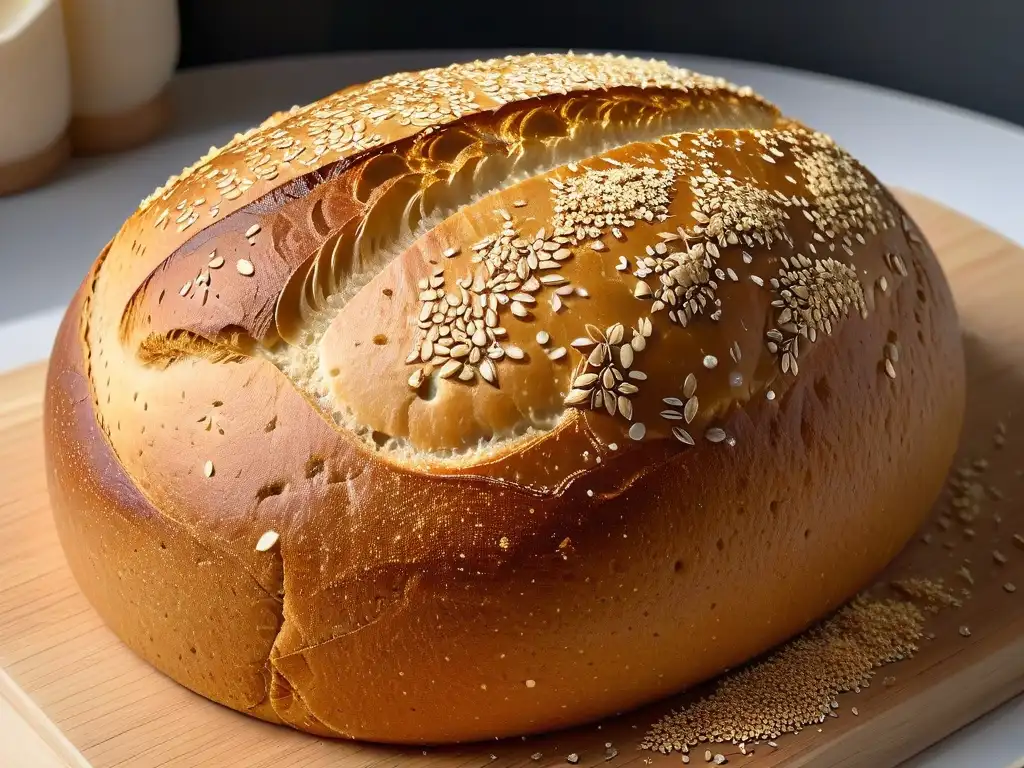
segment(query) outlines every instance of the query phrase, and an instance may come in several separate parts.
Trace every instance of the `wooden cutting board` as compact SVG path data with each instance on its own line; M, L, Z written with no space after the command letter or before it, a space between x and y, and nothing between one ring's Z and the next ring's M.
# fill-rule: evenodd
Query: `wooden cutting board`
M306 766L434 768L567 765L568 755L577 753L580 765L679 765L681 756L646 753L636 748L648 726L684 700L662 702L617 719L543 737L445 749L402 749L319 739L248 718L193 695L141 662L108 631L75 587L51 525L43 467L40 423L44 369L37 366L0 378L0 764L7 766L235 766L284 768ZM1024 528L1024 250L966 218L919 197L900 194L940 257L954 288L965 333L969 379L969 407L961 460L986 459L984 515L972 524L973 539L958 521L945 531L933 520L926 527L931 543L916 538L883 578L908 574L946 578L947 584L973 592L962 608L949 609L930 619L926 630L934 635L913 659L882 668L870 688L840 697L837 718L778 739L778 748L752 744L753 756L743 756L736 745L711 745L734 766L887 766L907 758L1024 689L1024 542L1013 542ZM955 573L967 557L973 585ZM1005 446L996 446L996 424L1006 427ZM704 765L704 745L692 753L692 765ZM994 548L1006 555L1007 563L996 563ZM1009 582L1021 587L1013 594L1002 587ZM609 741L618 754L606 761Z

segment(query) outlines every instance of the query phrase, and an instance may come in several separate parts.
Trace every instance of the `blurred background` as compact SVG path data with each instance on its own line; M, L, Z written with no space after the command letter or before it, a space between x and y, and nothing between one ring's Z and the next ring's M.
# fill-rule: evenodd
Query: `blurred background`
M179 0L181 27L181 68L262 57L327 52L407 49L528 48L635 50L710 55L788 66L890 87L954 104L1024 125L1024 0L662 0L563 2L544 0L434 2L395 0L380 3L324 0Z

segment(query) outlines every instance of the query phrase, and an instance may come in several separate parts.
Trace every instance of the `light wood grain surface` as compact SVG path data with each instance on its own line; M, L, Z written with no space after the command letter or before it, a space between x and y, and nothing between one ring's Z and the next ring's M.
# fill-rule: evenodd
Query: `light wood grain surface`
M640 752L636 747L647 726L684 700L662 702L610 721L543 737L445 749L400 749L319 739L250 719L206 701L170 681L139 660L106 629L78 591L66 567L50 519L44 477L40 423L44 369L37 366L0 378L0 765L110 768L114 766L309 766L433 768L566 765L569 753L578 753L580 765L678 765L681 758ZM967 219L916 196L900 195L938 252L955 291L965 335L969 378L968 424L961 446L964 460L985 456L991 464L984 479L1006 498L985 502L990 513L976 523L972 540L958 524L946 531L929 522L932 544L915 540L882 578L911 574L957 582L956 569L968 558L975 583L965 606L930 618L927 630L933 634L915 658L883 668L870 689L840 697L837 718L778 740L778 749L752 744L754 755L742 756L735 745L714 746L735 766L884 766L898 763L1024 689L1024 549L1014 545L1012 535L1024 530L1024 250ZM992 439L997 421L1008 426L1006 447L997 450ZM997 564L991 553L997 548L1008 556L1007 564ZM606 762L606 742L611 742L619 754ZM1001 587L1008 581L1021 587L1012 595ZM704 764L701 745L690 764ZM879 684L883 675L896 678L889 686ZM969 626L970 637L961 636L958 627Z

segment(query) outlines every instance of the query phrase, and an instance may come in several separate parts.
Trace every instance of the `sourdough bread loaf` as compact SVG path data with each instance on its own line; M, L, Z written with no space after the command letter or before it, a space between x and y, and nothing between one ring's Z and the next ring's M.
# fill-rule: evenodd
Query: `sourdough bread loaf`
M955 310L942 272L920 232L880 182L829 138L790 119L750 90L655 62L599 56L548 55L507 58L383 78L279 115L209 154L147 198L101 254L68 311L52 359L46 408L51 492L60 538L82 589L111 628L136 652L184 686L239 711L319 734L408 743L485 739L567 726L651 701L736 665L798 632L857 592L899 551L934 503L953 455L965 405L963 359Z

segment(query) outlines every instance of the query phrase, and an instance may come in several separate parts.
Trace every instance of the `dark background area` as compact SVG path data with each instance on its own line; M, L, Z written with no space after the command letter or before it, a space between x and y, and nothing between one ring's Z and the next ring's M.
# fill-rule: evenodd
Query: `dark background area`
M464 48L630 50L711 55L783 65L881 85L959 105L1024 125L1024 0L685 0L594 0L577 3L538 0L443 2L312 0L179 0L182 26L182 67L276 56L345 51Z

